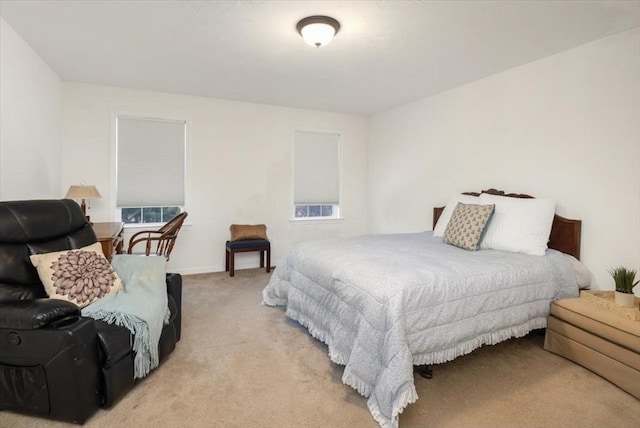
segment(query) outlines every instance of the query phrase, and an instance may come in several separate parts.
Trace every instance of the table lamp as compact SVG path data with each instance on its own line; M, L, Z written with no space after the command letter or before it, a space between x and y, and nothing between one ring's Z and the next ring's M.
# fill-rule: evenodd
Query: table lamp
M71 199L81 199L81 202L80 206L83 213L90 223L90 216L86 216L86 206L85 199L101 198L101 196L97 189L94 185L71 185L65 197Z

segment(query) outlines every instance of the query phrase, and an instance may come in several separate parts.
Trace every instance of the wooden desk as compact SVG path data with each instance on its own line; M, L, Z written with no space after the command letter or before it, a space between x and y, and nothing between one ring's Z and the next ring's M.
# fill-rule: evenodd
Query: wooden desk
M93 223L92 226L97 236L99 242L101 243L104 255L110 261L115 254L121 254L123 246L123 222L103 222L101 223Z

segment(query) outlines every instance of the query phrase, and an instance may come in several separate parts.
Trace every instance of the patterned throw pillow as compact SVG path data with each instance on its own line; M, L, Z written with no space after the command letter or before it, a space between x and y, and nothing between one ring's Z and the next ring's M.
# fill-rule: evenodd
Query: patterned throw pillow
M44 286L46 292L49 297L69 301L77 305L81 308L108 294L117 292L123 288L122 282L103 254L101 244L98 242L91 245L78 249L33 255L30 256L31 263L36 267L40 279Z
M479 249L479 244L487 224L494 210L494 205L482 205L458 203L445 230L443 238L444 242L461 248L474 251Z
M260 239L267 240L266 229L266 225L262 224L254 225L247 225L233 224L230 226L231 236L231 241L246 240L255 240Z

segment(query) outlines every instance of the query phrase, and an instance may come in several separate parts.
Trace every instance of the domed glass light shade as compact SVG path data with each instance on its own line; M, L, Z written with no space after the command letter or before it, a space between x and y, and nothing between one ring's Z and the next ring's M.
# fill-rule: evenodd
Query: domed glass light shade
M340 25L338 21L330 17L324 16L310 16L299 21L296 28L307 44L317 47L321 47L330 43L333 38L338 32L340 28Z

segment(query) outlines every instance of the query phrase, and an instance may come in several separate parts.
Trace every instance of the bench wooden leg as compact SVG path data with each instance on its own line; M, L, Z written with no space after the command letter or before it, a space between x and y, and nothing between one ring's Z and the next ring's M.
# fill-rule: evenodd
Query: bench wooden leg
M230 277L234 277L234 266L235 252L232 250L229 255L229 267Z
M225 267L225 271L228 271L230 273L230 277L233 277L235 273L235 252L245 252L258 251L260 254L260 268L265 268L265 252L266 254L266 271L268 274L271 270L271 258L270 247L259 247L239 248L238 250L230 249L227 246L226 250Z
M270 249L269 247L266 251L267 254L266 271L268 273L270 272L271 258Z

